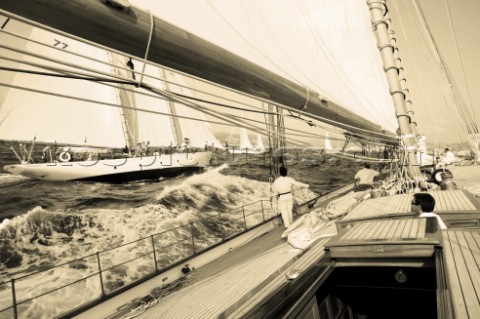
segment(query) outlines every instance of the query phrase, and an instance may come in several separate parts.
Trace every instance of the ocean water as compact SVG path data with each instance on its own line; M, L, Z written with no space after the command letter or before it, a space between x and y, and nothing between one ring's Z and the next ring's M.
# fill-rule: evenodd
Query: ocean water
M237 208L269 197L272 172L268 155L233 155L219 149L214 155L218 164L199 174L156 181L141 181L122 184L112 184L92 182L51 182L37 181L11 175L4 171L0 171L0 283L86 255L148 236L194 220L202 219L205 232L219 232L218 228L233 226L218 224L216 217L220 213L225 217ZM352 180L354 174L361 164L323 156L319 150L305 149L291 149L285 158L289 168L289 175L310 185L310 189L296 192L297 201L301 202L323 192ZM18 145L3 142L0 146L0 166L18 162L10 146L18 149ZM34 149L40 154L41 144Z
M242 230L238 207L270 198L270 182L273 172L267 155L233 155L218 149L215 154L216 165L198 174L155 181L140 181L121 184L112 184L92 182L44 182L11 175L0 170L0 318L10 318L10 313L1 311L10 305L11 295L10 281L82 257L123 245L151 235L194 222L200 225L197 229L202 235L220 238L234 230ZM320 149L306 148L302 149L289 149L285 158L291 176L310 185L310 189L295 191L296 202L303 202L321 193L351 181L362 163L323 155ZM96 268L96 259L82 262L78 267L59 267L49 272L48 276L33 276L27 280L16 280L17 299L24 300L43 293L49 281L58 285L73 277L86 274ZM22 309L22 317L29 318L48 318L55 315L51 310L68 306L63 297L53 295L28 304L28 309ZM18 162L10 147L14 146L18 151L18 145L0 141L0 166ZM80 287L74 285L72 293L80 298L91 295L100 288L95 280ZM114 274L116 281L138 278L142 269L127 269ZM113 261L126 260L132 257L128 247L121 253L108 257ZM179 236L164 241L177 241L185 235L180 231L169 236ZM39 154L44 145L36 145L34 153ZM472 185L471 191L478 190L478 185Z

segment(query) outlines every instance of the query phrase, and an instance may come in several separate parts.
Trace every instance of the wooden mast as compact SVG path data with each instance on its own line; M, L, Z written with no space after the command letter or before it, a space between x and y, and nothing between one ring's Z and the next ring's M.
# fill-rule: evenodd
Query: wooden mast
M111 1L89 0L1 0L0 8L12 14L32 20L36 22L75 36L115 49L140 59L144 58L153 22L153 32L148 53L148 60L207 80L277 104L287 106L323 118L325 122L367 139L378 139L391 142L395 141L394 134L384 131L380 125L369 121L323 97L306 87L292 82L278 75L191 34L158 18L152 17L146 12L132 6L124 10L115 5Z
M383 63L395 109L396 115L405 149L407 153L409 169L411 176L415 179L420 179L422 175L419 168L416 155L417 143L417 136L412 132L411 119L411 114L408 113L405 102L405 94L402 88L399 77L399 69L395 63L394 48L389 35L388 24L385 17L387 12L387 8L385 0L367 0L372 20L373 29L377 40L377 44L382 57Z

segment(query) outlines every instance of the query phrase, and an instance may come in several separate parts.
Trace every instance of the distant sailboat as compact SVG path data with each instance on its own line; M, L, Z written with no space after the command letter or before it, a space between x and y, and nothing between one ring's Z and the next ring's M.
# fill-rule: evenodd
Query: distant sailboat
M325 152L330 153L334 152L333 151L333 146L332 146L328 131L326 131L325 134L324 144L324 148Z
M242 153L243 154L247 153L248 154L261 154L266 152L261 136L258 132L257 135L256 146L253 146L248 135L247 129L242 126L239 129L239 133L238 137L239 139L239 143L238 148L234 147L229 147L228 150L231 153L238 154ZM235 130L234 128L230 135L229 140L229 144ZM243 120L243 111L240 116Z
M240 154L262 154L266 152L262 139L260 134L257 134L256 146L253 146L248 135L247 130L243 127L240 128L239 141L239 147L237 148L234 147L227 150L231 153Z
M257 139L255 149L259 151L266 152L266 151L265 147L263 143L262 136L259 134L257 134Z
M23 141L34 140L54 144L116 148L124 148L124 158L103 159L99 154L85 153L73 154L74 148L62 148L52 155L44 157L45 162L41 163L31 153L18 160L22 163L3 167L10 173L40 180L53 181L88 180L94 181L119 182L142 179L156 179L199 170L209 165L213 153L206 150L207 146L220 147L219 143L203 122L186 118L204 119L200 112L179 104L161 99L145 89L136 88L130 84L101 84L88 80L65 77L66 73L81 65L88 65L88 79L99 77L95 71L124 81L135 78L134 64L142 65L117 54L104 51L33 27L30 37L40 43L26 42L25 47L27 52L34 52L43 57L53 57L57 63L27 56L23 58L22 64L39 63L60 71L53 72L46 82L38 73L41 68L31 68L30 74L16 74L14 84L21 89L9 91L0 111L0 135L4 140ZM182 84L182 79L178 74L163 71L158 68L150 67L145 70L145 75L152 75L172 83ZM162 81L145 79L145 83L154 87L162 86ZM177 147L185 140L189 141L188 149L177 152ZM179 86L171 88L185 95L192 94ZM63 45L63 50L57 50L55 44ZM83 54L87 57L72 54ZM108 61L107 65L100 61Z

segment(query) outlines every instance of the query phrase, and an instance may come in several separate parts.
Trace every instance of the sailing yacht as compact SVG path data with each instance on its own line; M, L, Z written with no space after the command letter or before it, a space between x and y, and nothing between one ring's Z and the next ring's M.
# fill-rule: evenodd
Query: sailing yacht
M244 127L240 127L239 144L238 148L232 147L230 146L227 151L233 154L262 154L266 152L262 139L261 134L256 134L257 138L255 146L252 145L246 129Z
M398 76L401 72L393 53L393 35L390 30L386 1L324 1L298 2L298 20L293 19L292 1L270 1L276 10L256 10L277 17L276 34L282 34L300 20L295 29L300 35L317 33L305 27L312 16L316 18L313 30L323 30L323 37L304 44L323 45L324 58L323 81L292 81L293 71L284 76L272 71L277 65L262 54L243 54L248 60L230 52L167 22L173 16L166 6L157 12L167 16L161 19L118 0L92 2L88 12L79 12L78 6L85 3L80 0L72 0L46 8L41 0L22 1L0 1L1 9L139 56L144 52L144 47L136 44L138 39L158 36L150 48L150 59L254 96L302 115L326 122L365 142L383 143L392 147L401 160L396 166L393 180L381 198L371 198L374 191L351 195L348 185L333 194L325 194L323 205L332 209L346 197L349 205L337 220L328 220L328 214L321 214L325 223L301 233L308 244L296 250L280 236L286 230L278 225L278 217L264 218L258 225L248 228L244 212L245 229L199 252L195 250L195 235L192 230L192 255L157 270L156 250L138 252L150 266L131 264L148 272L143 278L108 291L103 281L115 268L109 264L109 270L98 269L99 281L94 285L86 278L80 280L97 293L66 310L63 316L83 318L135 316L139 318L187 318L195 316L205 318L408 318L476 318L480 312L479 280L480 205L472 194L463 189L429 191L437 200L436 211L449 228L441 229L436 218L421 218L412 212L412 195L424 180L416 161L417 143L411 111L405 108L406 90ZM383 110L391 106L389 113L379 112L381 118L374 120L369 116L361 117L352 110L363 102L371 88L378 96L372 106ZM235 24L235 17L247 12L244 1L212 8L210 0L203 11L222 9L223 14L210 16L227 20L229 25ZM201 17L205 30L205 15L191 7L187 10L180 5L178 23L192 23L195 16ZM345 88L346 72L363 89ZM7 309L17 315L14 280L12 280L13 297ZM320 88L310 89L305 83L322 83L324 89L332 89L328 97ZM299 61L311 61L300 56L309 50L299 50L300 44L287 46L300 55ZM354 62L344 56L354 50L361 57ZM392 118L399 127L399 137L393 133L397 126L386 128ZM245 28L254 30L254 36L259 36L261 29L248 24ZM90 31L107 30L114 25L116 34ZM316 217L324 207L312 205ZM266 2L251 1L253 8ZM329 203L330 195L342 198ZM357 72L368 64L368 72ZM131 305L124 306L127 298L132 299ZM288 65L291 61L284 59L282 65ZM200 6L200 0L189 4ZM339 30L333 33L331 23ZM302 71L312 69L309 63ZM295 41L303 38L295 33ZM64 20L65 12L72 13ZM262 23L265 19L250 20ZM341 78L336 82L333 73ZM55 11L62 7L62 15Z
M19 89L9 91L3 103L0 113L2 120L0 135L2 139L23 142L32 140L31 150L18 157L20 163L6 165L4 169L13 174L46 181L69 181L74 180L112 182L124 182L133 180L156 179L200 171L209 165L212 154L211 150L220 145L203 121L203 114L173 101L157 98L154 93L143 88L137 88L131 83L140 77L141 62L33 27L29 33L29 38L38 42L28 42L23 46L26 52L35 52L35 56L26 55L18 63L26 69L24 74L16 74L13 84ZM158 88L162 91L188 95L192 93L185 89L181 75L148 65L142 73L144 84L151 88ZM47 142L47 151L41 159L32 153L33 143ZM123 149L123 153L113 157L104 151L100 152L100 148ZM83 75L75 78L74 67L88 65ZM59 71L41 76L41 66ZM188 141L188 148L179 149L183 141Z

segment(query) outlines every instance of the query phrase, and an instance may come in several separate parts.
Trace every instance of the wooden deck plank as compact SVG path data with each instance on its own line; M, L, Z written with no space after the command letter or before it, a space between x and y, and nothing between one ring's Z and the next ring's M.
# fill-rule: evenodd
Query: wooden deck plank
M405 194L405 196L402 196L398 198L398 206L395 207L395 211L397 214L401 212L411 211L410 210L410 208L411 198Z
M474 211L478 210L478 209L475 202L474 203L475 199L470 192L468 197L464 191L458 190L457 189L458 196L462 202L466 205L466 210L474 210ZM472 196L472 198L469 198L469 196Z
M459 279L465 300L465 304L467 308L467 312L470 318L480 318L480 306L479 301L475 293L475 289L474 284L472 281L472 274L469 267L469 259L471 253L463 246L466 245L462 239L462 232L455 232L453 238L454 238L453 253L454 258L457 265L457 270L459 274ZM476 272L472 270L473 273Z
M250 298L249 300L227 315L225 318L239 318L244 316L257 304L258 300L262 300L270 295L274 291L284 284L286 272L292 269L303 271L305 271L321 258L325 254L324 246L328 239L321 239L314 244L304 255L293 263L289 268L284 271L284 273L278 276L273 280L266 284L263 289L262 289Z
M372 219L380 217L409 215L413 214L410 209L411 194L400 194L402 195L389 196L371 199L361 203L356 207L347 215L341 219L338 223L342 225L347 224L351 221L355 221Z
M453 254L454 246L453 248L454 243L451 237L453 236L453 231L443 231L444 239L443 248L446 264L445 262L448 275L449 285L448 289L450 290L452 297L453 304L456 315L459 318L467 318L467 312L462 290L460 284L459 276Z
M420 220L415 220L412 222L412 226L410 230L409 237L410 238L418 238L419 232L419 224Z
M461 204L459 203L455 204L452 198L452 197L456 196L453 194L455 194L454 192L442 191L444 192L439 192L439 193L444 200L446 204L447 209L448 208L458 206L456 207L461 207Z
M425 218L421 218L420 221L419 231L417 235L418 238L426 238L426 220Z
M447 211L450 209L448 209L446 204L442 195L442 191L434 191L431 193L434 198L435 198L436 204L435 211Z
M383 227L382 231L379 235L380 238L388 238L388 234L389 234L391 229L396 225L395 222L395 220L393 220L384 227Z
M374 228L370 238L372 239L376 239L380 237L379 236L383 229L386 224L385 225L385 221L379 221L379 222L375 228Z
M410 231L412 227L413 222L412 219L407 219L405 222L405 226L401 235L399 236L403 239L407 239L410 238Z
M468 199L464 196L463 192L459 191L455 191L451 192L445 192L447 196L451 198L452 206L452 207L456 207L453 205L457 204L458 210L469 210L473 208L469 203Z
M369 223L370 225L365 232L363 232L359 237L358 235L357 239L361 239L366 240L371 239L376 230L380 223L380 221L376 221L372 223Z
M458 318L480 318L480 271L474 255L480 254L477 244L473 236L467 234L479 234L479 231L470 232L468 231L447 231L443 231L444 236L444 240L443 244L449 282L449 287L453 300L454 309Z
M398 228L400 227L401 223L401 221L399 220L394 220L391 227L388 232L385 236L386 239L392 239L394 238L394 234L396 233Z
M198 284L183 289L179 292L173 294L164 299L156 306L148 310L136 318L194 318L198 313L202 313L203 318L210 318L217 317L225 308L234 303L246 293L269 278L268 277L284 264L292 260L300 251L291 248L288 243L264 253L265 255L239 263L238 266L230 269Z
M478 248L472 240L473 239L469 232L457 232L458 237L463 256L467 269L469 269L469 276L475 292L476 300L473 301L475 310L474 314L475 318L480 318L480 273L479 268L474 256L476 255L480 255Z
M468 206L464 200L464 197L462 193L458 191L453 191L449 192L449 191L442 192L442 193L446 199L449 205L450 210L467 210Z
M403 219L399 221L400 223L395 232L392 238L400 238L407 224L405 219Z
M355 226L347 231L342 237L341 240L351 240L352 238L356 238L357 234L362 232L369 226L368 223L364 222L366 223L361 223L355 224Z
M474 250L474 257L477 264L477 266L480 270L480 232L470 232L469 234L471 237L471 246L473 252Z

